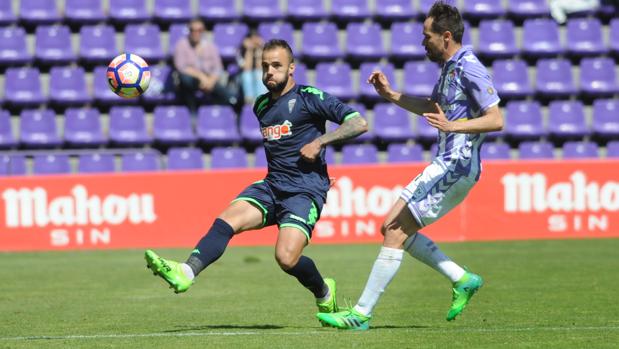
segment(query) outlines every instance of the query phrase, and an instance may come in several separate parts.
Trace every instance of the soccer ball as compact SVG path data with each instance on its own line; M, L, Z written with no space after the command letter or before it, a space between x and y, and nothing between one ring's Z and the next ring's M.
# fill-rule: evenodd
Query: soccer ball
M133 98L137 97L146 91L149 85L151 74L150 69L144 59L134 54L127 53L123 53L112 60L108 66L107 71L107 75L109 86L114 93L125 98Z

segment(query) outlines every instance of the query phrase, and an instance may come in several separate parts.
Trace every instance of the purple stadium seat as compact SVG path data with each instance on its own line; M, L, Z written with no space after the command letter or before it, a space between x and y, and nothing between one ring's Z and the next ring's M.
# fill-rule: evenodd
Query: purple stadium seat
M378 163L378 151L376 147L372 144L345 144L342 148L342 164L363 164Z
M385 143L406 141L414 138L414 133L412 127L412 116L405 110L391 103L379 103L374 106L374 122L376 126L374 127L377 138Z
M80 154L78 160L78 173L108 173L115 172L115 159L114 155L110 153L105 153L94 152L90 153Z
M243 140L247 141L251 143L261 143L263 140L263 138L258 120L254 114L251 105L245 105L242 109L240 117L239 128L240 134Z
M563 159L573 159L594 158L598 158L598 154L599 152L597 144L592 142L586 141L572 141L564 143L563 148Z
M392 21L408 20L417 16L418 15L417 11L413 7L411 1L405 0L383 0L376 2L375 15L376 20L381 21L394 22Z
M516 18L539 17L544 16L548 16L550 12L547 2L547 0L510 0L508 3L508 13L512 16Z
M16 21L16 17L12 7L12 1L1 1L0 4L0 25L5 25L10 24Z
M471 46L473 45L471 35L471 31L472 27L465 19L464 22L464 31L462 39L462 45L467 46Z
M552 144L547 142L530 141L526 141L520 143L518 147L519 151L519 159L554 159L554 149Z
M503 6L501 1L491 0L468 0L464 2L464 7L462 11L464 17L473 18L494 18L504 16L506 12Z
M191 9L191 4L190 0L154 0L154 9L153 16L155 20L165 23L178 22L186 22L190 20L194 17L193 13Z
M79 55L81 59L88 63L92 63L107 64L118 54L118 50L116 46L115 34L114 27L107 25L93 25L91 26L82 26L80 29L80 44Z
M395 69L392 63L378 63L366 62L361 64L359 69L360 75L360 81L362 82L360 85L360 97L364 99L377 100L383 99L377 93L372 85L365 82L372 72L376 70L382 71L387 77L391 84L393 88L398 89L396 82L395 75Z
M577 56L582 56L601 55L607 53L607 49L603 38L602 24L598 18L570 18L567 23L567 52L572 55Z
M552 101L549 105L549 120L548 118L549 132L550 136L554 139L580 139L589 134L590 132L586 122L583 104L579 101Z
M55 154L35 154L33 157L33 175L40 175L65 174L71 173L71 169L69 156L65 154Z
M46 98L43 94L40 81L40 71L36 68L23 67L21 68L8 68L5 72L4 78L5 82L4 93L5 101L15 106L36 106L45 102Z
M371 17L371 13L369 7L368 0L331 0L331 13L333 20L339 22L362 21L367 18Z
M606 157L611 158L619 158L619 141L611 141L607 143L606 156Z
M213 22L230 22L236 20L240 17L235 5L235 1L225 0L209 0L207 1L199 1L198 10L198 15L206 21L210 23Z
M147 11L146 2L143 0L109 0L109 15L112 20L118 23L131 23L148 21L151 17L150 13Z
M425 143L436 142L438 135L437 129L433 127L427 122L425 118L418 116L416 119L416 129L417 137L420 141Z
M268 167L265 150L264 147L260 146L255 149L254 156L254 167L257 168L264 168Z
M176 100L176 95L174 89L172 78L172 68L167 65L150 65L151 77L148 89L142 96L143 101L154 104L171 103Z
M92 76L93 76L93 98L98 104L107 105L130 104L136 104L140 100L137 98L123 98L113 93L109 86L106 73L107 71L107 66L99 66L94 69Z
M534 19L525 19L523 26L523 45L522 52L526 55L535 57L552 56L558 55L564 52L564 49L559 36L559 25L553 19L547 18L536 18Z
M99 22L105 20L106 16L103 11L102 1L98 0L65 0L65 5L64 7L65 11L64 16L68 22L79 24L86 24Z
M198 109L198 117L196 129L200 141L210 144L239 142L241 139L237 125L237 117L230 106L210 105L212 106L203 106Z
M235 59L240 45L249 30L247 25L243 23L216 23L213 28L213 39L214 43L218 48L222 59L226 61L231 61Z
M55 1L27 0L21 0L19 3L19 8L18 12L21 21L28 25L34 25L49 24L60 21L61 17Z
M4 27L0 29L0 65L8 65L17 64L19 65L29 63L32 59L32 55L28 52L26 40L26 34L24 29L20 27Z
M612 19L609 26L610 32L609 37L611 38L615 38L619 37L619 18L615 18L613 19ZM615 55L619 55L619 40L616 40L612 39L610 40L609 41L610 45L609 46L611 52Z
M324 62L316 65L315 74L315 86L343 100L347 100L355 98L357 95L354 90L352 80L352 70L349 64L345 63L328 63Z
M594 101L593 108L592 125L593 133L600 138L604 139L619 138L619 99L599 99Z
M304 58L310 60L334 60L342 57L342 52L339 46L336 24L330 22L326 23L307 22L303 24L302 29L302 53Z
M386 53L382 40L381 33L381 29L378 23L358 23L349 23L346 28L346 40L347 54L349 59L358 61L369 60L380 60Z
M49 90L49 101L55 104L64 106L85 104L91 101L91 97L88 90L86 80L86 73L82 67L75 67L67 66L65 67L52 67L50 71Z
M420 162L424 161L423 152L421 145L417 144L409 144L393 143L388 145L387 150L387 162L390 163L415 162Z
M507 160L511 158L509 145L505 143L486 142L481 146L480 156L482 160Z
M283 17L283 13L280 6L278 1L266 0L243 0L242 13L247 20L256 22L268 20L275 20L279 19Z
M427 61L410 61L404 64L404 80L403 85L404 93L410 95L424 97L430 97L433 91L434 86L437 82L440 74L440 70L437 64L426 60Z
M288 42L294 52L297 46L293 36L294 31L292 25L286 22L263 22L258 25L258 34L266 41L273 39L282 39Z
M423 25L419 22L397 22L392 24L390 28L391 34L391 55L395 60L424 59L426 56L426 52L424 46L422 45L423 37Z
M506 106L506 119L505 130L506 134L509 138L518 140L533 139L537 139L546 135L545 125L544 127L540 103L536 101L509 101Z
M619 91L615 69L615 64L612 58L604 57L597 58L582 58L580 66L580 86L581 90L585 95L592 96L606 96L614 94Z
M191 118L189 110L186 106L158 106L154 108L153 125L153 135L156 142L166 145L180 145L190 143L195 141L196 137L193 130Z
M161 165L159 153L152 151L133 151L133 152L122 153L121 171L126 172L140 172L157 171L161 169Z
M20 115L20 141L23 146L29 148L35 148L56 147L62 144L61 143L56 124L56 115L52 110L46 109L24 109Z
M295 82L298 84L303 85L307 85L308 83L307 70L307 66L304 64L299 62L295 64L295 70L294 74Z
M245 168L248 166L247 159L247 154L244 148L236 147L214 147L211 151L211 169Z
M420 0L419 3L419 9L424 18L425 17L426 17L433 4L437 1L435 0Z
M104 145L107 141L103 133L102 128L100 114L98 109L90 108L70 108L65 111L64 138L69 145L76 146L97 146Z
M503 98L514 98L525 97L531 95L533 91L528 77L527 66L525 62L521 60L495 60L492 65L495 85L499 95Z
M163 59L166 57L163 51L160 37L161 33L159 27L154 24L130 24L125 27L124 35L125 41L125 50L140 56L150 64Z
M204 169L203 153L200 149L196 148L170 148L167 154L167 170L199 170Z
M0 148L4 149L13 147L17 145L17 142L14 135L13 128L11 122L11 117L8 111L4 110L0 110Z
M325 4L324 0L289 0L287 3L288 9L287 14L290 19L294 21L314 21L322 19L327 17L327 13Z
M27 175L26 160L25 156L19 154L15 154L7 155L9 154L0 155L0 176L8 176Z
M35 35L35 58L45 64L53 64L68 63L74 61L76 57L71 44L71 35L69 27L64 25L53 25L49 26L41 25L36 28Z
M139 146L152 142L152 138L148 133L146 126L145 113L141 106L126 106L122 107L114 106L110 109L109 116L109 137L111 142L118 145Z
M493 58L509 58L517 55L519 50L516 45L514 25L510 20L498 19L493 20L482 20L479 25L479 37L477 50L480 55Z
M553 98L558 97L568 97L576 92L576 89L572 75L571 68L571 64L568 60L561 58L538 59L536 66L536 92L543 97L549 97Z
M176 45L179 41L181 39L188 36L189 32L188 23L174 23L169 26L168 45L168 52L171 56L174 51Z

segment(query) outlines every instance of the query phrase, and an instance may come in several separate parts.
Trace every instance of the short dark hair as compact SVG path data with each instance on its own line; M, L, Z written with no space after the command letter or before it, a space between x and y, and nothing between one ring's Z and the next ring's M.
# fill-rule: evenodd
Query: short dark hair
M263 51L271 50L277 48L281 48L285 49L288 53L290 58L290 63L294 63L294 57L293 52L289 44L285 40L281 39L271 39L265 43L263 47Z
M457 8L442 0L435 2L429 11L427 16L433 18L432 31L436 33L441 34L447 31L451 32L453 38L456 42L461 44L464 31L464 24L461 16Z

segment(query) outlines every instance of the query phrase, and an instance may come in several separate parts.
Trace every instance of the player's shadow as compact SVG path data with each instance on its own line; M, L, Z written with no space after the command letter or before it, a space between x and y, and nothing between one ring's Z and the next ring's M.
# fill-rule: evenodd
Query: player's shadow
M220 325L212 325L194 326L190 326L162 331L168 333L188 332L197 331L223 329L230 330L234 329L257 330L264 330L283 329L283 326L271 325L232 325L224 324Z

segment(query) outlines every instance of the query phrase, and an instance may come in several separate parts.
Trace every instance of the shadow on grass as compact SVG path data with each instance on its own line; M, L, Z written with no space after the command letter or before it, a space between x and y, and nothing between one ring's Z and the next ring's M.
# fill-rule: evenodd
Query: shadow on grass
M223 324L221 325L210 325L185 327L181 328L162 331L167 333L188 332L197 331L223 329L235 330L241 329L248 330L265 330L282 329L286 327L274 325L231 325Z

